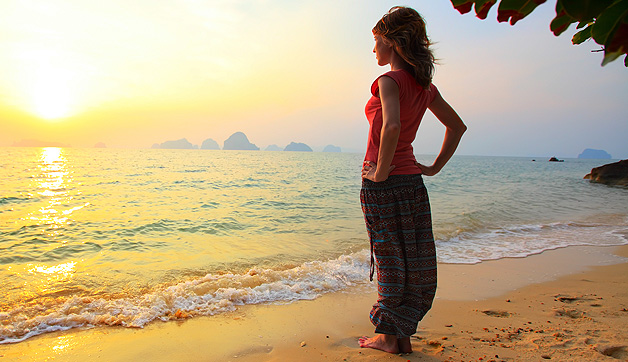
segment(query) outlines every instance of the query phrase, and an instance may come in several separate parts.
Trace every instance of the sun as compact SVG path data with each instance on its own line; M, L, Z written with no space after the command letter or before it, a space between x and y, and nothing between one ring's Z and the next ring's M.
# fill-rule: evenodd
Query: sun
M13 57L21 60L20 66L16 66L17 71L12 76L12 82L15 86L14 101L19 108L43 120L54 122L66 119L78 113L78 108L85 92L80 86L82 80L81 67L77 66L70 53L40 46L33 45L23 47L14 51Z
M74 113L73 104L75 100L70 90L69 83L71 77L69 73L61 69L52 69L40 72L33 83L30 91L31 105L31 111L39 117L49 121L57 121L69 117Z

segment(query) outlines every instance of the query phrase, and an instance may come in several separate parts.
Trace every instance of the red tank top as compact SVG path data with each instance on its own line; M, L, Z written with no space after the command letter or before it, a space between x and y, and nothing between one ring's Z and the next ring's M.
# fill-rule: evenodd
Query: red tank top
M396 82L399 88L401 129L396 149L391 165L395 165L395 169L391 171L390 175L412 174L420 174L421 170L415 165L415 159L412 144L415 138L420 123L426 110L438 93L437 89L432 83L427 90L421 87L416 81L411 74L404 70L397 70L384 73L374 81L371 87L372 96L367 103L365 109L366 116L370 124L365 161L377 162L380 143L380 138L383 121L381 101L379 97L379 90L378 79L383 76L388 76Z

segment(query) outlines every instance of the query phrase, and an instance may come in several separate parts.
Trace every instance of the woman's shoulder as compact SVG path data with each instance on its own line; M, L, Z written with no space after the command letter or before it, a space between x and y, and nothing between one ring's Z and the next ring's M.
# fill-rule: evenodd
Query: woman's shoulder
M407 82L408 78L413 79L411 75L407 71L403 69L398 69L400 70L392 70L385 73L380 76L380 77L385 76L387 76L391 78L397 82L398 84L402 82Z
M406 71L402 70L392 70L382 74L376 78L373 82L371 86L371 93L377 97L379 90L379 80L383 77L388 77L394 80L400 88L406 83L405 75Z
M400 90L407 88L414 89L419 92L427 91L432 95L432 99L438 92L438 90L434 83L430 83L429 87L426 89L421 86L412 75L411 73L403 69L395 70L388 71L382 74L376 78L373 82L371 86L371 92L373 96L378 96L379 90L379 79L383 77L388 77L394 80L397 84Z

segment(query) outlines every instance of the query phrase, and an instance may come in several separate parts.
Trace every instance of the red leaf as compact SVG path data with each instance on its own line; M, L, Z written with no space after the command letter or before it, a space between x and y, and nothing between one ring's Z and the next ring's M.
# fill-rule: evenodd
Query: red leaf
M476 11L477 17L483 20L487 18L488 13L491 8L496 2L496 0L494 1L490 1L486 3L479 9L477 9L477 4L476 7Z
M513 25L519 20L523 18L524 16L522 13L516 10L500 10L498 13L497 20L500 22L505 22L510 20L510 24Z
M555 31L554 30L554 35L557 36L561 34L567 29L570 24L567 24L557 27Z
M624 51L624 53L628 52L628 23L622 23L614 33L611 40L605 48L610 52Z
M454 7L457 10L462 14L465 14L471 11L473 4L473 2L471 1L465 3Z

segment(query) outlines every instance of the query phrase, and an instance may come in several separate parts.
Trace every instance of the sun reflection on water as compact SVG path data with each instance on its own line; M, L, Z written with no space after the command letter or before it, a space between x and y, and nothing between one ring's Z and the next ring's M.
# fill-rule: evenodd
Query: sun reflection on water
M76 264L75 260L69 262L60 264L53 266L37 265L29 264L28 272L32 274L36 273L40 273L52 275L57 275L61 277L68 277L75 272L74 271Z
M77 252L95 249L91 246L85 246L89 239L75 237L74 230L86 217L80 212L90 205L82 195L81 184L74 179L75 170L84 166L71 150L54 147L41 148L30 154L26 162L28 174L22 176L25 184L15 186L28 192L31 202L19 204L20 208L15 213L11 226L18 237L8 241L10 245L15 245L15 251L7 257L13 258L16 262L0 272L0 294L9 293L7 298L0 297L0 309L15 303L21 306L44 302L56 303L57 298L63 298L76 291L76 278L80 265L84 264L83 259L77 259Z
M67 167L67 161L62 148L53 147L41 148L38 165L40 173L36 180L37 193L43 197L47 198L47 204L39 208L38 212L32 212L29 218L41 225L47 225L46 235L51 237L60 235L59 229L70 222L66 215L72 212L61 211L64 205L68 204L73 198L68 192L70 179Z
M4 272L6 277L13 280L20 281L21 287L13 286L14 290L11 300L0 300L0 309L4 308L11 309L7 306L16 303L23 307L36 304L42 307L47 303L54 302L53 298L49 300L40 299L47 296L55 298L66 296L66 289L68 285L72 285L77 273L77 267L83 263L83 260L72 260L57 264L35 263L28 263L20 265L9 266ZM2 288L7 286L0 286Z
M59 284L71 280L76 272L76 261L71 261L51 266L40 264L27 264L25 269L29 274L34 275L36 279L31 280L31 287L36 287L37 293L40 296L48 293L60 291Z

